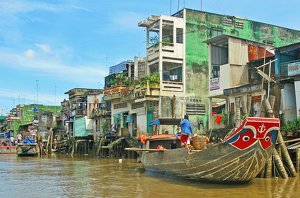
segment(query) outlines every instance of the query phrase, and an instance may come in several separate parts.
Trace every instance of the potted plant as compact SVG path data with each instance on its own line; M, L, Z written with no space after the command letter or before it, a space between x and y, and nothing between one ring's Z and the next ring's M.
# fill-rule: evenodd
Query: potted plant
M159 84L160 82L159 77L159 73L158 72L154 72L152 76L149 77L149 81L151 88L159 88Z
M287 126L281 126L280 131L281 131L281 135L284 136L286 135L287 131Z

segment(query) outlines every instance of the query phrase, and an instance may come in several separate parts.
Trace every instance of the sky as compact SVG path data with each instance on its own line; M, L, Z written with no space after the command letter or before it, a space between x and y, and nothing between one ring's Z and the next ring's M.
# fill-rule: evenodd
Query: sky
M64 93L74 88L89 88L93 89L104 88L104 77L108 75L109 67L120 63L125 60L134 60L134 56L146 56L146 28L138 27L138 23L151 15L168 15L173 14L185 7L187 8L225 15L238 16L283 27L300 30L299 13L300 0L281 1L277 0L251 0L246 1L234 0L130 0L42 0L36 1L24 0L0 0L0 115L6 115L19 104L29 104L60 105L61 101L69 97Z

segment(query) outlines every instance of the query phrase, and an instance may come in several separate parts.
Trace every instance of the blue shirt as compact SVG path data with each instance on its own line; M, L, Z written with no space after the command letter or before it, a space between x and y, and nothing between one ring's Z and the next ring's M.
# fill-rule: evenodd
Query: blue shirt
M180 132L185 133L189 133L193 134L193 132L191 124L189 121L190 120L185 119L184 120L180 122L180 124L182 127L182 131Z

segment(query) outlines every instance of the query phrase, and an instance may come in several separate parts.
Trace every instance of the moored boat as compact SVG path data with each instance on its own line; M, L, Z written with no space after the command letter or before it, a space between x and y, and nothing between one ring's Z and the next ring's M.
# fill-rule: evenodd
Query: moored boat
M38 146L33 139L26 139L24 140L23 141L23 142L18 144L17 149L17 155L20 156L33 156L38 155L39 151L39 147Z
M17 146L0 146L0 154L16 154L16 150Z
M280 126L278 118L261 118L247 117L242 123L240 127L233 132L227 135L222 142L203 150L198 150L191 152L189 148L166 149L162 150L158 149L139 149L142 153L141 162L146 170L166 174L174 175L188 179L203 180L214 182L247 182L256 177L265 165L267 161L272 155L274 146L277 140L278 133ZM147 140L146 145L149 144L149 140Z

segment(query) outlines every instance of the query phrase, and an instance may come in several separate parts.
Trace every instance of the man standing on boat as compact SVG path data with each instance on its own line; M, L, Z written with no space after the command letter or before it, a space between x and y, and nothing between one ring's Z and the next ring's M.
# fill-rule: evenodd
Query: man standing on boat
M193 130L190 122L189 121L188 115L185 115L183 120L180 123L181 128L182 126L181 137L181 141L184 143L185 147L189 147L188 144L190 144L189 134L193 135Z

